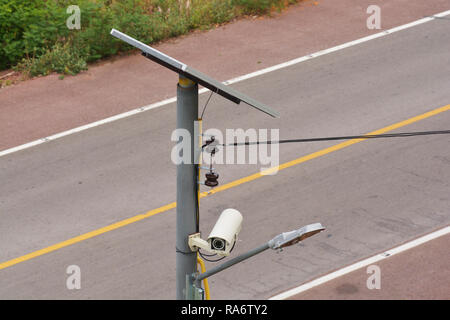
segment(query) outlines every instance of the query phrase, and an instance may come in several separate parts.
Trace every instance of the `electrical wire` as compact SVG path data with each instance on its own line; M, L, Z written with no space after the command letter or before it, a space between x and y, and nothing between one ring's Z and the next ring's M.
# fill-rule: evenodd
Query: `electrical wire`
M196 172L195 176L197 177L196 190L195 189L196 201L196 230L197 234L199 232L200 208L200 188L199 183L201 178L200 173L201 175L201 171L200 167L203 159L202 152L200 152L199 155L198 163L195 167ZM201 118L197 120L199 125L199 145L203 144L202 143L202 136L203 132L202 131L203 129L202 120Z
M450 130L440 130L438 131L410 132L398 133L385 134L373 135L366 135L344 136L327 137L317 138L295 139L280 140L272 141L267 141L239 142L228 144L219 144L216 146L224 146L222 147L231 146L254 145L265 144L272 144L295 143L302 143L309 142L328 141L341 140L364 139L389 138L402 137L423 136L427 135L450 134Z
M203 119L203 116L207 106L214 92L214 91L211 90L211 92L207 100L207 102L206 102L202 112L201 115L200 119Z
M210 257L216 256L217 254L216 253L212 254L209 254L203 253L203 256Z
M227 256L224 256L220 258L213 260L206 258L203 253L202 253L200 249L198 251L200 256L206 261L211 262L217 262L222 260Z
M438 131L408 132L387 134L369 135L338 136L330 137L313 138L297 139L291 139L271 141L267 141L239 142L228 144L218 144L215 146L223 146L221 147L234 146L268 144L298 143L341 140L364 139L389 138L402 137L423 136L427 135L450 134L450 130L440 130ZM218 255L216 254L203 254L199 248L198 253L205 261L212 262L217 262L222 260L227 257L224 256L214 260L205 257L210 257ZM197 229L198 231L199 217L199 199L197 199L197 216L196 214L197 222ZM202 113L202 118L207 105L213 93L212 91L211 94L206 103ZM236 242L234 242L232 247L230 253L232 252L235 246ZM206 145L202 146L202 150L203 149ZM197 188L197 196L199 190Z
M208 280L206 277L205 279L203 279L205 293L206 295L206 300L210 300L210 290ZM206 271L205 265L202 259L198 256L197 257L197 262L200 266L201 272L203 273L207 272Z
M226 256L224 256L218 259L214 260L208 259L204 257L207 256L215 256L218 254L210 254L212 255L205 254L201 252L201 249L199 249L198 252L201 257L206 261L211 262L217 262L222 260L226 258ZM233 244L232 248L230 249L230 253L232 252L235 246L236 242L236 240Z

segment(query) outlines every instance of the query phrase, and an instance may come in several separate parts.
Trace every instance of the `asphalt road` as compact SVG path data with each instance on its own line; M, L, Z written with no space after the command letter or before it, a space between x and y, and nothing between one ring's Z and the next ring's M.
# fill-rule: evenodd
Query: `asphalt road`
M364 267L291 297L288 299L308 300L355 299L378 299L382 300L403 299L450 300L450 273L448 248L450 244L450 235L447 234L438 238L375 263L367 267ZM367 286L367 279L373 275L373 266L378 267L377 271L379 276L377 286ZM374 280L368 284L375 284Z
M230 206L240 210L244 217L244 224L234 254L246 251L266 241L278 233L318 221L327 227L327 231L281 253L267 252L210 278L212 299L242 299L265 298L322 274L448 224L450 220L450 152L448 135L416 138L365 141L283 170L276 174L245 183L201 200L201 229L206 235L222 210ZM171 133L175 126L175 106L169 105L9 155L0 158L0 261L6 261L175 201L175 166L170 162ZM237 89L281 111L281 118L274 120L244 105L236 106L215 95L207 108L203 124L205 128L280 128L280 138L362 134L399 122L450 103L450 36L448 19L440 19L233 85ZM170 299L175 297L175 212L173 209L121 228L0 270L0 298L97 298ZM325 148L337 143L316 143L280 146L280 164ZM397 130L398 132L449 129L450 112L446 111ZM259 171L254 165L217 166L223 184ZM75 264L82 269L82 290L66 289L66 267ZM208 98L202 94L200 106Z

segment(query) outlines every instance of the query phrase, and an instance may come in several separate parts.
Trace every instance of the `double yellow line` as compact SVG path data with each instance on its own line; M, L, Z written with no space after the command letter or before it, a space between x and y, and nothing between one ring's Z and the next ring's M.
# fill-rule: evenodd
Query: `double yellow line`
M77 243L120 228L142 220L163 212L176 208L176 201L152 210L144 214L140 214L135 216L83 234L22 256L0 263L0 270L60 249ZM360 142L367 139L360 139L349 140L296 159L282 164L276 167L277 170L282 170L342 149ZM373 135L382 134L428 118L449 110L450 110L450 105L447 105L391 125L369 133L366 135ZM240 185L263 177L273 169L269 169L251 175L217 187L208 192L204 192L200 193L200 198L202 198Z

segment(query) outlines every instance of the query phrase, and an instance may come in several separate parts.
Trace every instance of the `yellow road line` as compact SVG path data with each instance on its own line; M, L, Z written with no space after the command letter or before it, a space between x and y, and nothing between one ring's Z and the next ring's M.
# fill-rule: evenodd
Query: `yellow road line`
M33 252L14 259L0 263L0 270L14 265L77 243L125 226L142 220L155 215L172 209L176 207L176 201L164 206L148 211L147 213L138 215L78 236L67 240ZM296 159L282 164L277 167L278 170L282 170L339 150L368 139L359 139L349 140ZM436 115L446 111L450 110L450 105L447 105L394 124L369 133L368 135L382 134ZM265 170L217 187L208 192L202 192L199 197L202 198L229 189L265 176L271 169Z
M277 167L278 170L282 170L305 162L319 157L344 148L368 139L355 139L353 140L349 140L296 159L282 164ZM450 110L450 105L447 105L417 116L368 133L365 135L374 135L386 133L410 124L430 117L446 111ZM268 172L274 169L267 169L265 170L217 187L208 192L201 193L200 196L202 197L226 190L244 183L249 182L267 175Z
M78 236L67 240L33 252L11 260L1 263L0 264L0 270L11 266L31 259L57 250L71 245L94 237L102 234L125 226L144 219L150 217L159 213L167 211L176 207L176 202L171 203L153 210L147 212L147 213L138 215L112 224L101 228Z

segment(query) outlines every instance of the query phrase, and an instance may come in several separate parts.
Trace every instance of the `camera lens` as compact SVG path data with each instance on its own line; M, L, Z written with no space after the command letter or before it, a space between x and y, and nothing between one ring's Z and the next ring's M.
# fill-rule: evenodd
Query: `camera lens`
M226 246L224 239L214 238L211 243L211 245L212 249L219 250L225 250L225 244Z

